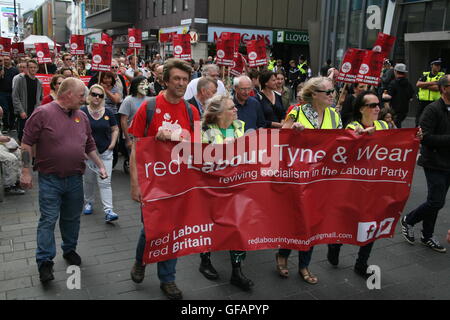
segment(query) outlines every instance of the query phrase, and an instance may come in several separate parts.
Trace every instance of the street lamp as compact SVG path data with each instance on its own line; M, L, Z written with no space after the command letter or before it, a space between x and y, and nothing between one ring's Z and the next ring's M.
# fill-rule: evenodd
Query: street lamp
M16 6L16 0L14 0L14 35L15 33L14 39L13 37L14 42L19 42L18 31L17 13Z

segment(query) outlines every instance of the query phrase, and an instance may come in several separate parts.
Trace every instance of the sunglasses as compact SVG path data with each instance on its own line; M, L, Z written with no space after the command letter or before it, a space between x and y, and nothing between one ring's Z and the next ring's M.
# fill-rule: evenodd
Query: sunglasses
M110 68L115 69L119 69L119 67L117 66L113 66Z
M105 98L104 97L104 94L100 94L94 93L92 92L90 95L95 98L96 97L100 98L101 99Z
M316 90L316 92L323 93L324 93L328 96L332 95L335 91L335 89L330 89L332 90L323 91L325 90Z
M370 104L363 105L366 106L372 109L379 107L380 107L380 104L378 103L374 103Z

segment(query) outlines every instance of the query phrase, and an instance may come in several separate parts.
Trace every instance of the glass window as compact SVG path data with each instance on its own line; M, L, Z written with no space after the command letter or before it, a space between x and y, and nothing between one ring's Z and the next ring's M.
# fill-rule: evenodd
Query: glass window
M186 10L184 11L188 10L188 0L183 0L183 10Z
M138 16L139 20L142 20L143 18L142 1L141 0L138 0L137 4L138 10Z
M146 17L147 19L150 18L151 10L150 11L151 7L150 4L151 0L146 0Z
M110 8L110 0L93 0L89 1L86 1L86 7L87 15L95 14L96 13Z
M348 36L348 48L359 48L360 44L359 44L361 32L362 32L364 23L363 21L364 15L362 8L362 0L351 0L350 25L350 30Z
M156 17L157 17L157 1L155 0L153 0L153 16Z
M446 0L436 0L429 4L426 10L425 23L425 32L439 31L443 31L444 25L444 20L446 12L447 2Z
M177 8L176 3L177 0L172 0L172 13L176 13L177 12Z
M332 51L333 49L333 45L335 41L335 36L336 34L334 29L335 19L335 12L337 1L332 1L328 2L330 6L330 18L328 22L329 23L328 34L328 42L326 55L327 55L325 60L328 59L332 59L332 60L336 59ZM335 63L333 60L333 64L336 64Z
M167 14L167 0L162 0L162 14L165 15Z
M415 3L417 4L406 5L404 8L404 13L402 21L406 22L406 28L405 33L418 33L423 32L424 28L425 15L426 7L426 3Z
M382 31L381 29L383 28L384 22L382 18L383 14L383 5L382 0L369 0L367 4L367 7L366 11L370 6L377 6L380 10L380 17L378 17L380 25L380 29L376 28L377 29L368 29L367 24L367 19L370 17L366 16L366 22L365 20L363 25L366 32L365 38L363 41L363 49L372 49L377 39L378 35L378 33Z
M348 4L350 0L341 0L340 2L339 0L339 5L337 25L336 44L336 51L335 55L337 60L341 62L345 53L346 47L345 39L346 35L346 29L345 31L346 22L347 10Z

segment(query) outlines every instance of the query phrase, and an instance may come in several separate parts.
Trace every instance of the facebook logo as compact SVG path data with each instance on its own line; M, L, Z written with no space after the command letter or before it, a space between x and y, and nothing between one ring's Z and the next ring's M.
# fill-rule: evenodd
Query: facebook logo
M395 219L393 218L389 218L384 220L378 224L377 222L359 223L358 227L358 231L357 242L364 242L381 237L379 236L390 234L392 229L394 225Z

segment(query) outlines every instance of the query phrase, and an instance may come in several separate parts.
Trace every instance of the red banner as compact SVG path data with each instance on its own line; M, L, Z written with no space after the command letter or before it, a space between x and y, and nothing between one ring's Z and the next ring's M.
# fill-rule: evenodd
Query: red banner
M356 81L358 83L362 83L370 85L378 86L381 80L381 74L383 66L383 62L385 57L384 53L367 50L365 53Z
M54 75L50 74L36 74L36 77L42 82L43 90L43 95L44 97L50 94L51 90L50 85L51 80ZM90 76L80 76L80 80L82 80L87 87L90 81L92 77Z
M221 145L206 145L186 143L163 143L151 138L140 139L137 144L137 168L143 203L144 226L147 240L144 258L145 263L152 263L201 252L232 250L242 250L246 251L283 248L298 250L305 250L312 246L321 244L342 243L361 246L381 238L392 237L399 219L409 196L420 142L415 138L417 129L379 131L373 135L358 136L351 130L307 130L300 132L289 130L259 130L232 143Z
M25 49L24 44L23 42L19 42L17 43L12 43L11 48L11 52L13 57L25 57Z
M129 48L135 48L139 49L142 48L142 31L141 29L137 29L129 28L128 31L128 44Z
M70 53L73 55L84 55L85 53L85 39L84 35L71 35L70 42Z
M190 60L192 59L191 50L190 35L188 34L177 34L173 36L174 57L177 58L185 60Z
M250 68L256 68L254 67L264 66L268 64L267 59L266 44L264 40L253 40L248 42L247 41L248 63Z
M172 42L173 40L173 36L177 34L178 33L175 32L171 33L160 33L159 36L159 42L162 43Z
M102 33L101 38L101 43L107 45L108 45L112 47L113 43L113 41L112 37L111 37L107 34L106 33Z
M235 44L233 40L225 40L219 39L216 44L217 54L217 64L221 66L233 66L233 62L235 55Z
M348 49L344 57L337 81L342 82L351 83L355 83L364 57L367 50L351 48L352 49Z
M48 43L35 43L36 52L38 63L41 64L52 63L51 55L50 52L49 48Z
M10 38L0 37L0 54L3 56L10 56L11 52L11 40Z
M379 33L378 36L377 40L374 46L373 51L378 52L380 52L384 54L385 58L389 55L394 45L397 38L394 36L382 33Z
M94 43L96 44L93 44L92 55L92 70L95 71L111 71L112 55L112 47L108 45L98 43Z
M238 53L234 58L232 68L230 72L233 76L237 77L243 74L247 63L245 59L242 54Z

